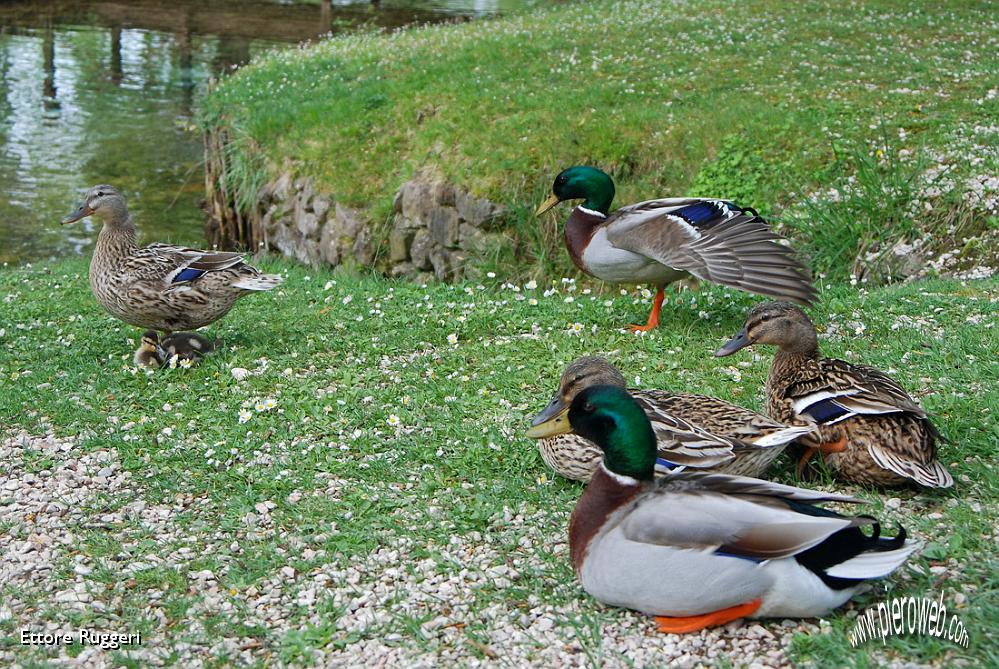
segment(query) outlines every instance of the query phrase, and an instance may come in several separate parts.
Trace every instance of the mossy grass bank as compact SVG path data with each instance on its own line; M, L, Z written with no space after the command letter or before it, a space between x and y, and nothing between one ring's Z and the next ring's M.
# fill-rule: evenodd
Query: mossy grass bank
M269 54L220 82L205 102L203 120L207 127L227 126L233 139L226 178L236 200L251 203L262 180L291 161L295 170L349 205L365 207L385 221L397 186L428 165L459 185L508 207L507 232L520 242L521 269L567 269L567 261L530 213L562 167L584 162L610 171L618 186L618 204L667 195L727 196L777 217L820 272L847 275L859 254L869 264L899 239L927 238L934 251L992 259L996 245L974 240L999 228L999 138L996 84L998 19L988 3L966 1L938 3L752 0L748 2L619 0L612 2L571 2L493 20L341 37L303 48Z
M505 660L515 666L550 665L567 652L584 654L593 666L651 665L685 656L707 663L706 648L717 648L737 664L772 651L771 664L883 666L888 658L942 666L995 665L997 480L999 389L994 315L999 282L938 280L867 290L842 283L824 286L815 313L827 353L889 369L928 410L951 441L941 456L957 481L950 491L866 490L820 478L809 485L857 493L889 529L899 522L928 545L897 576L826 620L787 629L778 621L709 633L700 648L652 632L648 618L598 605L579 590L565 550L566 522L582 487L551 475L523 431L550 397L563 365L581 354L607 354L634 385L710 393L759 409L770 357L764 352L717 360L711 352L741 325L752 298L716 287L671 296L662 328L640 338L617 327L648 312L649 293L601 294L574 280L511 285L498 278L476 283L425 286L373 277L348 277L277 262L261 264L288 277L281 290L249 298L206 332L226 345L195 368L144 372L131 365L131 352L141 333L102 313L87 290L84 260L0 271L0 417L5 439L18 430L70 440L64 450L18 445L0 462L0 481L14 481L17 491L0 484L0 541L11 566L43 561L51 572L13 570L0 589L0 657L28 664L83 649L20 647L16 630L86 627L144 634L142 648L114 652L124 666L147 666L153 659L177 666L211 666L375 662L404 665ZM890 594L941 597L971 633L968 650L925 635L902 635L850 648L851 611L877 604ZM68 475L76 486L48 502L42 496ZM794 481L790 461L773 473L781 481Z

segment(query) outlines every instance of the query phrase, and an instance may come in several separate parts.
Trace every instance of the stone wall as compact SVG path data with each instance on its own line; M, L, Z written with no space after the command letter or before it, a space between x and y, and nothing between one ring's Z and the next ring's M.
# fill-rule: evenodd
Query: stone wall
M480 263L510 248L511 241L495 229L504 211L490 201L475 197L431 173L419 173L401 186L394 198L386 243L384 234L377 234L374 223L366 211L340 205L331 194L317 191L309 178L294 178L288 171L260 188L255 209L248 217L252 246L278 252L313 266L326 265L334 267L344 265L374 267L390 275L449 281L478 277Z
M389 259L392 274L398 276L412 276L430 272L439 280L445 281L477 277L476 263L501 252L510 241L493 229L503 213L501 208L487 200L474 197L444 180L433 179L424 174L420 174L400 187L393 202L393 218L389 241Z
M315 191L311 180L304 178L293 179L290 173L285 173L275 180L266 184L260 190L253 223L254 235L265 249L276 251L314 266L325 264L337 266L350 261L370 266L374 259L370 221L363 211L337 204L331 195Z

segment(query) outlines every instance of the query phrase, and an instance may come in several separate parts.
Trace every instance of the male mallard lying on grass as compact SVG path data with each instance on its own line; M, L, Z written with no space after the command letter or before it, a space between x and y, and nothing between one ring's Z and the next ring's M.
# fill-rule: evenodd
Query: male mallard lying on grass
M114 316L134 326L170 332L185 329L192 330L214 322L226 314L239 298L254 292L272 290L284 280L280 275L264 275L246 263L240 253L203 251L157 243L139 249L136 242L136 230L121 194L111 186L99 185L90 189L77 209L62 220L64 225L92 215L98 216L103 222L90 266L89 279L92 292L103 308Z
M788 303L770 302L759 305L751 311L742 330L715 353L719 356L729 355L753 343L778 345L766 385L769 414L777 420L797 424L817 425L819 438L811 443L812 448L801 461L799 469L816 450L822 453L826 462L844 479L867 484L898 485L911 480L928 487L950 487L953 483L952 477L937 459L936 443L940 436L922 408L892 379L876 368L822 357L819 350L814 325L802 310Z
M173 333L160 340L155 330L148 330L143 335L134 356L135 365L157 368L165 364L174 364L197 363L206 355L219 348L222 344L221 338L213 341L199 334L192 332L183 332Z
M729 474L757 476L763 473L791 441L811 431L810 427L786 426L755 412L712 397L688 394L674 394L657 390L628 390L651 420L658 444L657 472L662 473L689 466ZM581 357L569 365L562 374L558 390L549 405L535 417L529 437L539 438L538 445L543 461L560 475L573 480L588 481L600 463L603 453L595 444L576 434L562 434L546 437L540 434L539 426L564 424L569 407L574 397L587 387L605 384L625 389L627 383L621 373L603 357Z
M653 309L645 326L631 326L636 330L647 331L657 326L666 284L691 276L758 294L789 299L806 304L814 299L815 293L805 269L756 212L725 201L696 198L671 198L644 201L609 212L616 188L607 173L593 167L575 166L562 171L555 180L550 197L538 207L536 214L540 215L562 201L580 199L585 201L573 210L564 228L564 239L571 258L579 269L597 278L614 283L651 283L657 286Z
M572 401L567 420L552 428L564 431L570 429L599 445L605 456L572 513L569 529L570 556L583 589L602 603L629 608L657 616L660 631L682 633L723 624L741 617L818 617L848 601L866 579L888 576L918 548L901 527L895 539L881 538L879 524L871 517L847 517L812 505L822 501L860 502L852 497L807 490L744 477L686 472L653 481L657 440L643 411L625 390L609 386L594 386L583 391ZM860 531L864 525L873 527L871 537Z

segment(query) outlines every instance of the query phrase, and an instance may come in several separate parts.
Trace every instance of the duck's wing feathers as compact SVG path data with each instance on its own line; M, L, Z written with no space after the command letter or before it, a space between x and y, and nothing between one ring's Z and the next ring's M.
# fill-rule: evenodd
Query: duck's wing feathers
M660 480L657 486L637 499L619 524L626 538L638 542L712 551L753 559L766 560L793 556L819 544L839 530L873 523L872 519L846 517L810 506L811 503L826 501L859 502L848 496L822 493L749 478L710 474L687 473Z
M656 436L659 449L659 459L667 461L662 465L695 465L700 467L711 466L732 460L734 449L743 445L736 440L710 432L667 410L654 391L638 391L631 391L632 396L648 416Z
M695 394L679 394L658 390L631 391L656 407L657 411L681 417L713 435L728 441L736 452L747 449L756 450L786 444L813 431L814 426L786 425L767 416L715 397Z
M612 212L606 223L607 238L614 246L643 255L674 269L686 271L698 278L767 296L789 299L802 304L810 304L816 295L805 268L796 260L790 247L781 244L781 239L756 212L721 200L689 199L664 199L641 202Z
M864 365L855 365L841 360L823 359L803 372L785 391L785 396L792 404L796 414L809 417L820 424L831 424L859 414L908 413L920 419L927 419L927 414L899 384L878 369Z
M247 263L241 253L206 251L159 243L154 243L131 254L119 269L121 274L129 278L126 290L138 299L148 299L149 295L185 292L195 288L207 293L228 289L248 291L264 291L273 289L284 281L281 275L263 274Z
M878 466L929 487L950 487L954 480L937 458L936 442L944 439L926 413L898 383L876 368L833 359L825 359L799 370L796 378L787 388L783 395L796 414L821 426L831 426L857 415L894 415L898 419L879 423L880 438L868 440L867 451Z
M154 254L162 260L163 265L172 265L173 269L167 272L162 278L167 285L187 283L200 278L207 273L235 268L240 268L246 265L243 255L235 252L226 252L204 251L190 248L159 243L155 243L148 246L143 250Z

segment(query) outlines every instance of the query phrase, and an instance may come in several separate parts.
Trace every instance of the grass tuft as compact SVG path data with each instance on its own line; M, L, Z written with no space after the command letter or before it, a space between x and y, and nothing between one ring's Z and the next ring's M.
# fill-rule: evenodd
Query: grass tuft
M999 29L995 13L978 2L924 7L884 0L858 6L825 0L799 2L694 0L687 2L619 0L569 3L492 20L338 37L306 48L270 53L219 83L205 101L202 122L207 126L234 125L252 139L233 151L257 153L271 175L290 161L297 175L307 175L346 204L370 209L375 220L387 221L394 191L420 168L432 166L458 185L508 206L507 232L514 241L516 265L524 276L550 271L573 272L564 254L551 254L530 213L562 167L590 163L608 170L618 184L618 205L661 196L690 194L726 197L790 222L784 231L799 237L821 271L847 276L858 254L882 250L884 241L932 233L961 206L968 206L981 222L999 214L999 184L990 179L999 169L998 130L984 119L999 115L999 100L994 93L995 49L981 48L981 35ZM806 207L832 189L850 196L840 212ZM252 201L257 182L237 178L241 201ZM987 249L968 248L969 257L987 255ZM965 199L973 181L980 197ZM926 203L937 210L925 217Z

